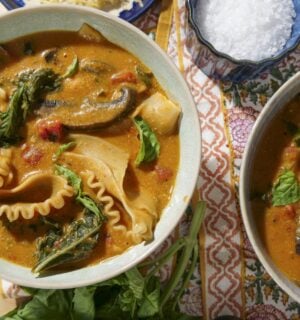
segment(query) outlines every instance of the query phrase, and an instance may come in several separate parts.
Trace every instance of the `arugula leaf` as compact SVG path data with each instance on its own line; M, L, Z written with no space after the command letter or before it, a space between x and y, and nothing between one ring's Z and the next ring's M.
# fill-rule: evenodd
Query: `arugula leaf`
M63 79L70 78L76 74L79 68L79 61L77 56L76 55L72 62L70 66L68 67L66 71L62 76Z
M279 206L291 204L296 202L300 200L300 186L296 176L293 171L289 170L284 170L279 176L274 185L272 189L272 202L273 206Z
M75 141L71 141L71 142L64 144L60 145L60 146L53 156L52 159L53 161L57 161L62 154L66 151L72 149L76 146L76 142Z
M135 162L137 166L144 162L150 162L154 160L158 157L160 150L160 145L158 140L155 134L150 127L140 116L134 118L134 122L139 132L140 144L140 146L138 154L136 158Z

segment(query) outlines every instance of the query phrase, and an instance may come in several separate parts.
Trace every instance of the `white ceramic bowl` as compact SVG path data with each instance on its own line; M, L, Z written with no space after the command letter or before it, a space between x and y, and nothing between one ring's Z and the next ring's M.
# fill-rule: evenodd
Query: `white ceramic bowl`
M103 13L98 10L66 5L50 6L45 5L12 11L0 17L0 43L21 36L37 32L49 30L62 30L77 31L83 23L87 23L100 31L106 38L131 52L150 68L169 97L180 105L183 113L180 125L180 164L172 197L155 229L153 242L147 244L143 243L133 247L121 255L110 259L98 264L73 271L39 278L35 278L28 269L0 259L0 276L17 284L31 287L48 288L67 288L83 286L102 281L117 275L129 269L144 259L163 242L180 220L191 198L197 180L200 162L201 142L198 118L193 100L188 88L181 74L163 51L146 35L130 24L108 14Z
M256 148L265 131L272 120L300 91L300 73L298 73L285 83L272 97L262 111L253 128L244 154L241 171L240 180L240 202L243 221L246 229L247 234L257 256L269 274L282 289L295 300L300 304L300 287L290 280L279 270L271 259L263 245L259 235L255 221L251 212L250 201L250 178L252 171L252 165Z

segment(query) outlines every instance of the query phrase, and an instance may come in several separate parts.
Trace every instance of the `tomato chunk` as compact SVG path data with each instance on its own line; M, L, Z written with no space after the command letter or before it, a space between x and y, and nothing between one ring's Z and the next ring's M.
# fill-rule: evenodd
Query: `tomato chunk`
M47 140L55 142L61 140L63 136L63 126L61 122L57 121L52 121L42 120L38 122L37 126L38 134L43 140Z
M173 176L173 172L170 168L164 167L162 167L158 165L155 166L155 171L157 175L158 180L161 182L167 181Z
M43 155L42 151L35 146L33 145L23 145L22 148L23 149L22 153L22 157L26 162L32 166L33 166L37 165L43 156Z
M133 73L129 71L125 71L127 72L122 72L112 75L111 80L112 84L117 84L126 82L131 83L137 83L137 79L134 73Z

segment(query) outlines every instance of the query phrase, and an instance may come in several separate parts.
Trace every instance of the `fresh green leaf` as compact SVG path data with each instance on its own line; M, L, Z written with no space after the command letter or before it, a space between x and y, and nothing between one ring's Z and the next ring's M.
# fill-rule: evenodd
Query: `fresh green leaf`
M289 170L284 170L279 176L274 185L272 189L272 202L273 206L279 206L291 204L296 202L300 200L300 186L296 176L293 171Z
M44 93L58 89L60 85L59 76L50 69L39 69L39 70L22 73L19 77L16 90L14 92L11 97L6 112L0 112L0 147L6 147L17 142L19 139L19 131L26 120L28 114L37 103Z
M68 67L66 71L62 77L63 79L70 78L76 74L79 68L79 60L77 56L76 55L72 62L70 66Z
M53 158L52 156L53 161L57 161L62 154L66 151L72 149L76 146L76 142L75 141L71 141L71 142L61 145L60 146L53 156Z
M89 286L91 287L86 287L78 288L74 290L73 305L73 320L94 320L95 316L94 293L95 295L96 286Z
M86 194L82 191L82 181L80 177L74 172L70 169L62 165L56 164L55 166L55 170L56 174L57 174L64 177L73 188L75 192L76 196L76 201L81 204L88 210L92 212L97 215L100 219L102 221L106 220L104 214L103 216L102 210L98 204Z
M150 162L154 160L158 157L160 150L160 145L158 140L155 134L147 123L140 117L135 117L134 122L139 132L140 144L140 146L138 154L135 161L136 165L139 165L144 162Z
M19 309L15 315L10 316L11 319L18 320L54 320L72 320L70 315L70 311L72 306L72 290L38 290L33 297L24 307ZM3 319L10 319L5 316Z
M148 287L145 293L144 292L144 297L142 301L141 305L138 311L138 317L141 318L145 318L153 316L158 314L159 313L160 303L160 283L159 278L155 277L154 276L151 280L151 286L154 287L151 292L147 291L149 290Z
M55 167L55 173L59 175L64 177L73 188L76 195L76 197L81 196L82 192L82 181L80 177L74 172L65 166L56 164Z
M129 287L132 291L133 292L136 299L140 299L142 298L144 289L145 283L144 279L140 272L139 272L137 268L133 268L126 272L125 271L125 275L128 280L128 285Z

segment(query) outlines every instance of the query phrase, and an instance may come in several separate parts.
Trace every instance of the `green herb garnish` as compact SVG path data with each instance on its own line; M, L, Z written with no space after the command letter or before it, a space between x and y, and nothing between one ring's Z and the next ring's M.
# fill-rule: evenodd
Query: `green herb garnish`
M70 78L76 74L79 68L79 61L77 56L76 55L72 62L70 66L68 67L66 71L62 76L63 79Z
M155 134L147 123L140 117L135 117L134 122L139 132L140 144L140 146L138 154L136 158L135 162L137 166L144 162L150 162L154 160L158 157L160 150L160 145L158 140Z
M75 141L71 141L71 142L64 144L60 145L58 149L55 153L52 158L54 160L52 161L57 161L62 154L66 151L72 149L76 146L76 142Z
M286 169L279 176L274 185L272 189L272 205L275 206L281 206L291 204L296 202L300 200L300 185L294 172Z

